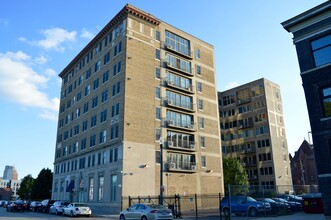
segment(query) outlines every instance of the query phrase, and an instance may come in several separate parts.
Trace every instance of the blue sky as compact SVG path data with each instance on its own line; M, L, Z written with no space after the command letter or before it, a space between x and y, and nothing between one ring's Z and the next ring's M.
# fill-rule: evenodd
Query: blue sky
M15 165L20 179L29 174L36 178L42 168L53 168L60 86L60 79L58 75L74 57L108 22L127 2L154 15L161 20L185 31L213 45L215 50L215 60L217 79L217 90L222 91L264 77L280 85L282 94L285 125L290 154L294 152L308 135L310 128L295 47L292 42L292 35L284 30L280 23L326 1L318 0L212 0L205 1L185 0L178 1L170 0L166 1L136 0L127 1L117 0L72 1L58 0L3 0L0 9L0 31L1 35L0 52L0 177L6 165Z

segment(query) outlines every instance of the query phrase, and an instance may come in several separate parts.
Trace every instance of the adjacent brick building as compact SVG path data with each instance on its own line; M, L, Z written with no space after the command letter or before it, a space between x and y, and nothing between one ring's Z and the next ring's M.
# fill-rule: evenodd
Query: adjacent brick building
M326 2L296 16L282 23L283 27L289 32L293 33L293 41L296 48L300 68L302 81L306 99L308 110L314 146L315 157L316 161L318 177L319 189L322 194L324 202L324 211L327 219L331 219L331 129L331 30L330 26L331 22L331 0Z

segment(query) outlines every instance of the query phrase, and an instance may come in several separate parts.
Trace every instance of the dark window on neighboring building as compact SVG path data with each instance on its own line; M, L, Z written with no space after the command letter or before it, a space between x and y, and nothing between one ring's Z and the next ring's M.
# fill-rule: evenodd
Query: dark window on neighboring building
M331 117L331 86L328 87L323 89L322 92L322 98L324 110L324 116L327 117Z
M326 64L331 62L331 35L328 35L313 41L311 43L312 50L316 67Z

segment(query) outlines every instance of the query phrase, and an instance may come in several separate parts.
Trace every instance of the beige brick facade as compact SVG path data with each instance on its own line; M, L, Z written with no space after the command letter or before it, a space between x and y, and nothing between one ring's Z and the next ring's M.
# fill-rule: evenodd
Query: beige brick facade
M55 155L52 198L79 201L89 203L93 208L106 207L115 214L121 209L122 197L135 196L160 195L160 148L159 137L164 138L163 151L164 170L163 177L164 195L223 193L222 163L217 96L215 81L214 47L130 5L126 5L80 53L70 63L61 73L62 85L58 132ZM70 181L74 183L72 188L68 188ZM98 71L98 60L100 60L100 67ZM87 102L89 107L85 113ZM87 76L91 67L90 77Z
M263 78L226 91L218 93L220 106L220 116L222 135L222 148L223 156L228 156L238 158L242 163L248 174L249 180L251 186L262 186L266 189L276 189L277 185L280 192L288 191L292 191L292 180L287 142L283 114L282 101L280 91L280 87L276 84Z

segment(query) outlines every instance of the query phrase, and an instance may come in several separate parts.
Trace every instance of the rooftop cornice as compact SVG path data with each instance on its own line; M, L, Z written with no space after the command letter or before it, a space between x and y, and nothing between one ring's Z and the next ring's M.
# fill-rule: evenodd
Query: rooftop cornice
M325 14L329 15L329 13L328 13L331 9L331 1L329 0L317 6L298 15L281 23L281 24L285 30L292 33L305 27L307 26L302 24L308 24L315 23L326 17L330 17L329 16L325 16ZM315 19L318 18L320 19Z
M74 66L77 62L85 56L85 54L89 52L98 41L107 33L122 19L129 14L130 14L141 19L154 25L158 25L162 22L152 15L141 10L129 4L126 4L107 24L92 40L88 43L74 59L63 69L59 75L60 77L64 77Z

